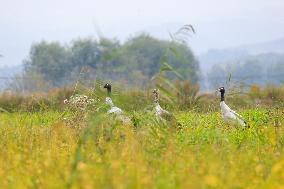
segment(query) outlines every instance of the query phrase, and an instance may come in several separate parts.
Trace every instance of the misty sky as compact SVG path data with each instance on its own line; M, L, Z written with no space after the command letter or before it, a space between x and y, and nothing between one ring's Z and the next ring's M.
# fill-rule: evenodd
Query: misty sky
M52 41L56 40L66 43L79 37L97 36L102 35L106 37L117 38L123 42L128 38L144 31L159 37L168 38L168 32L174 32L180 26L184 24L192 24L195 28L197 32L196 36L192 37L190 45L196 54L204 52L210 48L223 48L259 42L267 41L284 37L284 0L201 0L197 1L189 0L142 0L138 1L132 0L82 0L78 1L70 0L1 0L0 13L0 53L5 57L0 57L0 66L5 65L13 65L20 64L28 55L31 44L43 40Z

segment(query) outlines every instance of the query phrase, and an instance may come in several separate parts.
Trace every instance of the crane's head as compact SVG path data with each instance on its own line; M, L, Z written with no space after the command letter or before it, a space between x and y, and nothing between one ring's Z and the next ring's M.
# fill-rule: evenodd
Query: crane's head
M218 91L221 93L225 93L225 88L224 87L220 87L219 89L218 87Z
M108 83L107 82L104 86L105 89L106 87L107 91L107 95L110 96L111 96L111 85Z
M152 93L156 95L158 94L158 90L157 89L153 89L153 92Z
M111 89L111 85L108 83L107 82L104 86L104 88L109 89Z
M155 103L159 101L159 94L157 89L154 89L152 93L153 93L154 99L154 101Z

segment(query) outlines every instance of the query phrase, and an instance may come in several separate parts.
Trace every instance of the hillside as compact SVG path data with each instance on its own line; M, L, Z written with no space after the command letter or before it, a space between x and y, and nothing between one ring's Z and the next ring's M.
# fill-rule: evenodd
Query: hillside
M206 52L207 53L202 54L198 57L200 62L200 64L202 71L207 72L213 65L218 64L222 64L228 62L236 62L243 61L251 56L255 56L261 54L265 54L266 57L270 55L274 57L278 54L284 53L284 38L283 38L275 40L261 43L242 45L237 47L228 48L224 49L211 49Z
M254 84L262 85L273 84L278 85L283 84L284 80L284 38L282 39L260 43L247 45L243 45L238 47L223 49L210 49L207 53L203 54L198 57L200 63L200 67L203 75L201 83L202 89L209 90L213 89L218 86L227 84L227 78L230 76L233 82L238 83L244 83L249 86L249 85Z

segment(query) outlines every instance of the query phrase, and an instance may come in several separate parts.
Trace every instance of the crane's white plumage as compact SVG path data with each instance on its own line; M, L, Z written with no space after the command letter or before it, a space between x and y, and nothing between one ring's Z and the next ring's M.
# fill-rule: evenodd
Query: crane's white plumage
M110 97L106 97L105 101L108 106L109 104L110 108L107 113L112 114L113 113L118 115L122 113L122 110L119 108L115 106L114 105L111 98Z
M111 97L110 99L111 93L111 85L107 83L108 84L105 84L104 88L108 89L107 90L107 95L108 95L105 100L106 104L111 107L110 108L107 112L109 114L114 115L115 119L116 120L121 121L123 125L128 125L132 124L131 120L128 116L124 115L122 110L114 105L114 102L113 104Z
M167 116L172 115L170 113L162 108L161 107L157 101L155 104L155 107L156 113L155 113L157 117L162 119L166 116L169 115Z
M159 96L157 88L156 90L155 88L153 92L154 96L155 112L157 118L161 120L164 120L168 122L172 125L178 127L182 126L180 125L182 124L178 123L174 115L167 111L162 108L159 103Z
M236 122L245 128L246 124L241 115L237 114L236 112L232 110L226 105L224 101L220 102L220 105L223 119L227 122Z
M223 119L227 122L236 123L244 127L246 127L246 123L241 115L240 115L231 109L230 108L225 102L224 99L225 90L224 87L221 87L218 89L221 94L221 99L220 106L222 114Z
M169 117L170 113L162 108L159 103L159 96L158 91L159 90L155 89L153 91L154 96L155 112L157 118L164 119L164 118L167 114Z

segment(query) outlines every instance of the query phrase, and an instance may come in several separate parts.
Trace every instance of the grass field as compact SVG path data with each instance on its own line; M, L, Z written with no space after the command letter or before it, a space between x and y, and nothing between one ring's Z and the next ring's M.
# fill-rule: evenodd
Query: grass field
M241 112L249 122L251 129L245 129L239 128L223 123L219 112L209 113L183 112L174 113L183 126L181 130L174 130L167 125L156 121L151 113L135 112L129 115L135 117L135 126L122 126L104 114L90 114L85 118L80 119L82 129L66 125L62 119L62 112L48 111L36 113L4 113L0 115L0 188L284 188L284 157L283 153L284 139L283 115L268 114L265 109L250 109Z

